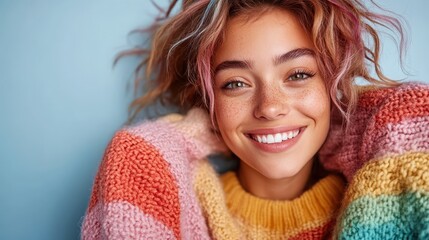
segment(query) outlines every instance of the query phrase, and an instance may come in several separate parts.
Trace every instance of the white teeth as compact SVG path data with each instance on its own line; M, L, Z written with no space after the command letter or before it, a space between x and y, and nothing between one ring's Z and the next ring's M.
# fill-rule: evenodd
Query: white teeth
M274 136L270 134L268 135L267 136L267 143L270 144L276 142L274 140Z
M299 130L295 130L293 131L292 131L280 133L263 135L254 135L253 138L260 143L272 144L273 143L279 143L286 140L291 139L295 137L299 134Z
M299 131L300 130L296 130L293 132L293 136L291 137L296 137L298 135Z
M282 134L281 133L277 133L276 135L275 133L274 139L276 143L278 143L282 142Z
M282 133L282 140L287 140L288 138L288 134L286 133Z

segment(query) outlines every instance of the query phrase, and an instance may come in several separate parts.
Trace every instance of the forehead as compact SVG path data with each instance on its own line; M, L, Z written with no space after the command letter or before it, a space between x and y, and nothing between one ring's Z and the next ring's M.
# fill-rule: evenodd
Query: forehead
M298 48L314 48L311 40L308 34L304 29L294 14L286 10L278 8L270 8L259 12L255 11L245 12L233 17L228 22L224 34L223 40L219 47L215 50L214 61L215 63L225 59L249 57L254 53L270 53L277 52L276 54L289 51Z

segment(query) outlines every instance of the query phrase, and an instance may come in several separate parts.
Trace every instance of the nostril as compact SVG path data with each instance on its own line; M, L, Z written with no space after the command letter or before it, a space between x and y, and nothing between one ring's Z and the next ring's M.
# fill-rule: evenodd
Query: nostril
M289 112L288 107L283 104L279 101L278 101L274 103L268 103L260 104L255 110L255 117L262 119L273 120L271 119L276 119L280 117L284 116Z

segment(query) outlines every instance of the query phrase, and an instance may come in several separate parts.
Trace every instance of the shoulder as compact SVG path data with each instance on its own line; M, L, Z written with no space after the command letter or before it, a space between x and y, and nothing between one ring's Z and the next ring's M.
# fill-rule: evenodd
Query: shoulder
M123 166L134 168L140 171L143 166L146 169L162 169L167 167L166 162L165 155L169 155L168 153L173 145L177 145L183 137L174 130L170 120L164 117L154 120L145 120L122 128L117 131L112 138L105 151L103 161L103 165L109 167L118 167L123 168ZM175 113L174 115L166 115L169 117L177 117Z
M132 127L125 127L119 130L115 133L105 151L103 159L100 168L100 172L108 176L117 176L124 179L124 176L131 177L144 173L146 175L154 171L159 172L161 168L168 172L168 164L164 158L161 149L150 141L148 141L146 135L145 137L147 127L152 124L148 122L141 125L136 125Z

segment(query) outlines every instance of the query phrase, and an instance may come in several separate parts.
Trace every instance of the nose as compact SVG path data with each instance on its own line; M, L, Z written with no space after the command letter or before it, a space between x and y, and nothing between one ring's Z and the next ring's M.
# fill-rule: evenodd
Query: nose
M256 101L254 112L255 117L259 119L271 120L275 120L285 116L290 110L290 106L288 96L282 92L279 86L264 86L266 87L261 87L259 92L255 95Z

